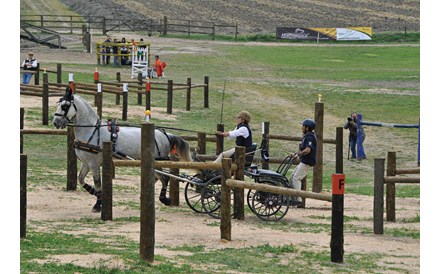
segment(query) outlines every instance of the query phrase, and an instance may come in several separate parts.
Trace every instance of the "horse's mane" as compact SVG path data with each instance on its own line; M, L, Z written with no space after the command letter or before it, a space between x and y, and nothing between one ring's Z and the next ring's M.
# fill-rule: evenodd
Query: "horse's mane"
M81 96L75 94L73 97L74 102L76 102L80 101L80 103L84 104L85 108L85 111L88 110L88 111L89 112L84 114L86 119L89 118L97 119L98 117L98 115L96 111L92 106L86 99L81 97ZM94 116L91 116L92 115Z

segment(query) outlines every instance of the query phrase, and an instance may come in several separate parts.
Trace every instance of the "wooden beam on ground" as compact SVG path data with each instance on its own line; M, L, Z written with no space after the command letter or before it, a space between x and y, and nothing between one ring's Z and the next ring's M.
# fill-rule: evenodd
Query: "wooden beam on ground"
M274 186L263 184L257 184L253 182L240 181L236 180L228 179L226 182L227 186L232 187L251 189L278 194L282 194L292 196L296 196L331 202L332 200L332 195L330 194L318 193L312 192L293 189L282 187Z

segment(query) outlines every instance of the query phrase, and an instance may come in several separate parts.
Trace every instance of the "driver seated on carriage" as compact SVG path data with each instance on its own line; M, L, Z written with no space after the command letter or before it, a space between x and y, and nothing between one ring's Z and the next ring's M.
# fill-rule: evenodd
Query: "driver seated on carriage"
M246 111L240 111L236 117L236 121L237 125L234 130L230 131L222 132L217 132L217 135L225 137L229 140L236 138L236 146L244 146L246 149L246 153L253 151L255 151L256 146L252 140L252 132L250 128L249 124L251 117L250 113ZM233 156L235 151L235 147L219 154L218 158L214 162L219 164L224 157L229 158ZM246 161L247 163L249 158L253 157L253 155L248 155L247 153Z

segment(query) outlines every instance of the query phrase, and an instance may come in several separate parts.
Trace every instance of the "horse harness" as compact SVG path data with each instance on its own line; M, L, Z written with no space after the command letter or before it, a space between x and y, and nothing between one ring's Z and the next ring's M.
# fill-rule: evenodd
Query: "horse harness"
M95 128L92 134L89 138L87 142L82 142L78 140L74 141L74 147L81 150L96 154L103 151L99 145L100 141L100 132L99 128L105 125L101 125L101 121L99 118L94 126ZM112 154L114 158L121 159L126 159L133 160L135 159L121 152L116 150L116 143L118 138L119 126L114 118L107 121L107 128L110 133L110 139L112 143ZM162 157L160 149L155 138L155 143L159 156L156 160L168 160L168 157ZM97 145L90 144L90 142L96 133L98 134ZM171 141L167 133L163 129L159 129L167 138L171 146ZM173 146L173 150L175 149Z
M99 145L100 141L100 129L101 125L101 121L98 117L97 121L93 127L95 128L93 132L86 143L75 139L73 146L77 149L96 154L103 151ZM119 151L116 151L116 142L118 137L119 127L115 119L109 119L107 122L107 127L110 134L110 139L112 143L112 153L115 158L120 159L126 159L135 160L127 155ZM74 102L73 95L67 93L60 99L59 103L62 103L61 108L65 114L54 113L55 116L61 116L65 118L69 123L73 123L67 116L71 106L75 107L75 111L77 111L77 108ZM157 160L169 159L162 156L158 145L155 139L155 143L159 156ZM90 143L92 139L96 133L98 134L97 145L94 145ZM167 138L171 146L171 141L168 135L163 128L159 130L167 137ZM90 127L89 125L84 127Z

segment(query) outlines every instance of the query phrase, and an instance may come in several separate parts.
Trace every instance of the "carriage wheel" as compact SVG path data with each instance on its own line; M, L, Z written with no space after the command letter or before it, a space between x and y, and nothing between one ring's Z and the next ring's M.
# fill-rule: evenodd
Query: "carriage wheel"
M205 212L211 216L220 220L221 216L220 210L221 194L221 175L213 178L207 182L202 191L202 206ZM231 190L231 207L233 207L233 192ZM231 210L231 216L233 213L233 208Z
M280 180L275 180L268 178L262 178L260 180L262 181L258 182L255 183L264 183L273 185L278 186L280 186L280 184L283 186L288 187L285 182L286 181ZM258 195L257 192L257 190L253 189L249 189L248 193L247 194L247 202L248 206L253 213L256 214L257 214L252 206L252 199L254 195ZM268 183L269 182L271 183Z
M247 202L248 206L253 213L256 214L256 212L254 212L254 210L252 206L252 197L256 194L257 190L251 189L250 188L247 194Z
M191 183L188 182L185 187L184 196L185 196L185 200L189 207L194 211L198 213L205 213L205 211L202 206L201 198L202 188L204 188L200 185L195 184Z
M286 215L288 211L291 197L286 195L269 193L270 192L255 191L252 196L251 206L252 210L261 220L268 221L278 221L282 219ZM260 183L271 185L278 186L278 184L274 182L270 181L261 181Z

